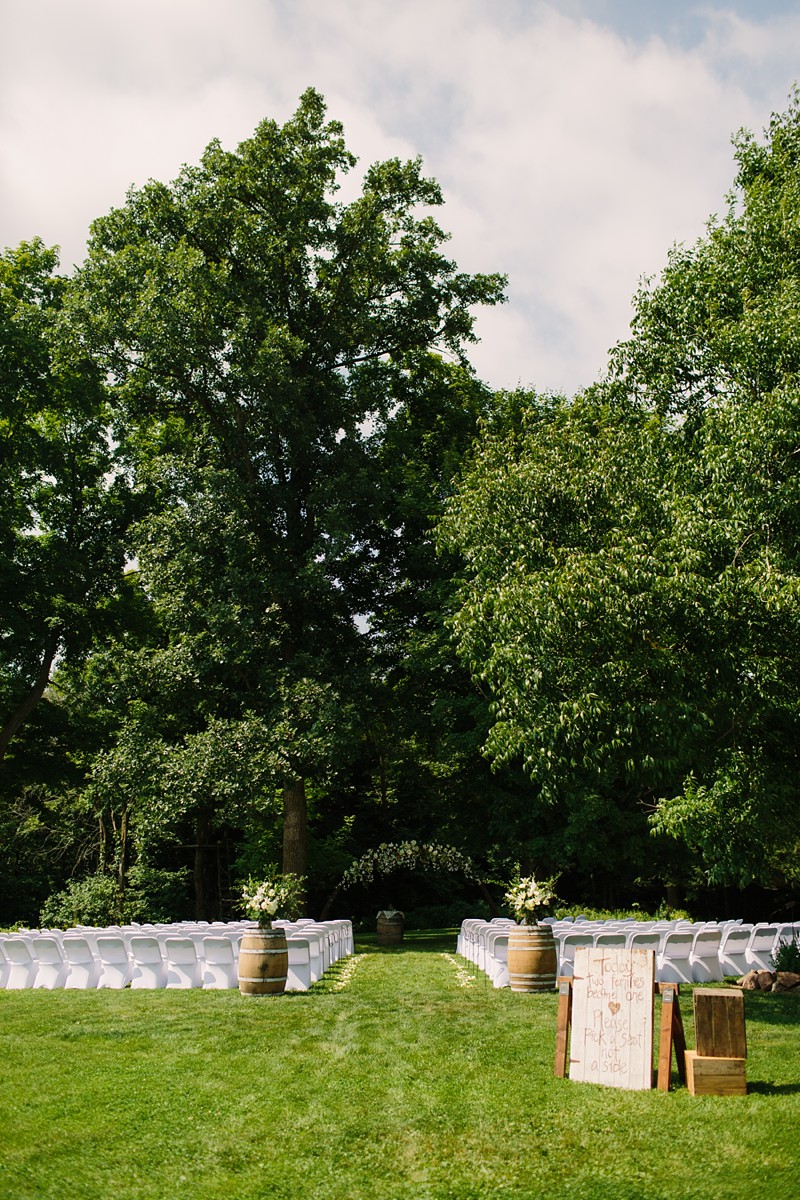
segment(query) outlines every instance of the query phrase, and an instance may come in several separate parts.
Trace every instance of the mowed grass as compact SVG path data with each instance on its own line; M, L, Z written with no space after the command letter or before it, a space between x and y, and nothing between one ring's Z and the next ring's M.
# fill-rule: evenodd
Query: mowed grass
M0 1197L4 1200L165 1200L258 1200L308 1197L317 1200L574 1197L607 1199L750 1197L761 1188L774 1200L797 1195L800 1154L800 996L746 994L749 1096L742 1098L696 1098L677 1085L671 1092L629 1092L553 1078L557 996L497 992L455 955L455 935L407 935L403 947L383 952L364 942L310 993L249 1000L232 991L0 991ZM691 995L680 997L688 1043L692 1047Z

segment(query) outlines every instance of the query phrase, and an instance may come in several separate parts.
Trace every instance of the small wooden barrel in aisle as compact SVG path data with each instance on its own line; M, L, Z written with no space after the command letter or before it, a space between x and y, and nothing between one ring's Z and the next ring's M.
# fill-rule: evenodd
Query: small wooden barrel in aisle
M242 938L239 953L238 976L240 994L248 996L274 995L283 993L286 986L288 970L288 951L284 929L256 929L245 933Z
M398 910L391 909L378 912L376 925L377 941L378 946L391 946L398 945L403 941L404 931L404 913Z

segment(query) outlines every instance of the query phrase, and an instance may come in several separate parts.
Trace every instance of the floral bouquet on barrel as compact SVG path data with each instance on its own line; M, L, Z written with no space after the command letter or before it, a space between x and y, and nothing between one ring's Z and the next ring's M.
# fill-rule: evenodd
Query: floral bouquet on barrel
M304 877L291 874L284 874L260 881L248 880L242 891L243 908L248 917L257 921L260 929L272 929L272 919L292 919L300 914L305 881Z
M518 874L506 893L504 898L518 924L532 925L537 923L556 899L554 890L555 879L539 882L532 876L522 877Z

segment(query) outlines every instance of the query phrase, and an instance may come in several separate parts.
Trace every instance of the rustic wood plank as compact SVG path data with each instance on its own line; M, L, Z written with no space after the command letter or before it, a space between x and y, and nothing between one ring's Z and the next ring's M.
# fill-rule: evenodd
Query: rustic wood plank
M566 1075L572 1003L572 980L567 977L558 977L558 991L559 995L557 1019L557 1031L554 1074L559 1078L564 1078Z
M661 985L662 1004L659 1043L659 1051L657 1085L658 1090L669 1091L673 1043L673 1028L675 1007L678 1003L678 985Z
M737 1057L701 1056L695 1051L686 1051L687 1087L692 1095L735 1096L743 1096L747 1094L746 1078L746 1059Z
M569 1074L572 1079L635 1090L650 1089L653 1084L653 1062L654 953L650 950L627 950L623 948L602 947L579 947L576 951L573 985L572 1032L569 1060Z
M697 1054L703 1057L716 1057L738 1059L746 1059L746 1037L743 994L739 989L699 988L694 991L694 1008Z
M686 1045L679 1000L679 985L675 983L660 983L659 988L662 1000L657 1085L659 1090L668 1091L670 1082L672 1054L674 1048L679 1077L684 1083L686 1078L685 1054Z
M578 1081L586 1081L589 1077L586 1071L591 1069L591 1039L587 1037L587 984L588 960L586 956L590 947L577 947L575 952L572 991L572 1019L569 1061L569 1078Z

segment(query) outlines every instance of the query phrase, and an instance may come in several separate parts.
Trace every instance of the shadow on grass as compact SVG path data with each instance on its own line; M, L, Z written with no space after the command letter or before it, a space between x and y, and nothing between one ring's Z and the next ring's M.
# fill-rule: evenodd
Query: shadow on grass
M356 934L356 952L371 953L402 954L412 952L428 952L441 953L442 951L455 952L458 931L454 929L436 929L432 930L413 930L405 932L403 941L396 946L377 945L377 934Z
M748 1094L755 1094L771 1096L800 1094L800 1083L776 1084L761 1081L755 1082L747 1080L747 1090Z
M765 993L745 991L745 1016L756 1015L759 1021L768 1024L780 1026L796 1026L800 1020L800 995L796 992Z

